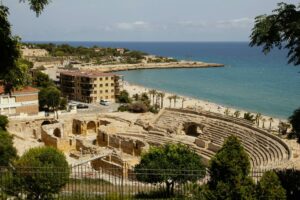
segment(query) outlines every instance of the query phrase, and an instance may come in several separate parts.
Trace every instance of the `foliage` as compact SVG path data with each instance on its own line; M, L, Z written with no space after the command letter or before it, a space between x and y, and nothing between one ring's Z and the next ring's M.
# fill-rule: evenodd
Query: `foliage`
M117 102L120 103L130 103L131 101L131 99L130 99L128 91L124 90L122 91L121 91L119 95L117 97Z
M55 110L59 107L61 100L61 93L57 88L50 86L51 87L44 88L40 90L39 95L39 102L40 110L51 109L51 110Z
M9 122L8 119L8 117L4 115L0 115L0 130L6 130L6 128Z
M249 112L245 113L244 114L244 119L249 121L254 122L255 120L255 119L254 115Z
M271 171L267 171L269 172L265 172L261 179L258 183L257 188L257 197L258 199L271 200L282 200L286 199L286 193L285 189L281 186L281 183L278 177L275 172Z
M9 166L10 163L16 158L17 158L17 152L13 145L13 138L10 134L5 131L1 129L0 130L0 166Z
M255 25L252 31L251 38L250 46L263 46L263 52L267 53L276 46L280 49L284 48L289 50L288 55L289 59L288 62L296 65L300 65L300 45L299 41L300 35L300 10L296 5L283 3L279 3L277 9L275 9L271 15L263 15L256 17Z
M38 71L34 73L33 78L33 84L38 87L46 88L52 86L54 86L54 84L52 80L50 79L48 75L40 71Z
M128 111L135 113L144 113L148 111L148 109L147 104L146 106L143 102L139 101L137 102L135 102L128 105Z
M7 7L0 5L0 25L1 23L0 30L0 79L4 79L9 72L11 70L17 67L16 62L20 55L18 43L18 39L17 38L12 36L11 30L11 26L8 20L8 16L9 12Z
M279 178L280 181L282 186L286 191L287 199L292 200L298 200L300 196L300 171L293 169L284 169L286 170L277 171L276 173Z
M238 139L234 136L230 136L224 143L223 147L217 152L215 156L211 159L209 168L210 176L210 180L208 184L208 187L205 193L208 199L252 199L253 197L254 185L252 181L248 176L250 171L250 163L249 158L243 147Z
M37 148L32 148L27 152L16 162L15 167L16 169L13 174L14 178L11 184L13 184L17 191L11 191L14 192L19 192L20 189L27 193L27 199L46 199L52 199L53 195L59 192L63 186L67 183L70 174L68 164L65 157L63 153L58 150L51 147L39 147Z
M67 99L62 97L60 100L60 102L59 109L62 110L66 110L67 109L67 105L68 103Z
M158 147L151 147L149 151L141 156L141 162L135 166L134 170L139 181L149 183L161 183L165 182L167 191L167 195L173 195L174 183L184 183L188 181L195 181L199 180L205 176L205 170L204 166L201 161L201 157L198 155L187 146L182 144L168 144ZM192 170L187 173L188 170Z
M44 9L46 5L48 5L50 2L50 0L27 0L30 6L30 9L34 11L35 12L38 17ZM26 0L20 0L20 2L26 2Z
M295 110L292 116L289 117L289 121L293 128L292 131L294 135L298 138L298 142L300 142L300 108L299 108Z

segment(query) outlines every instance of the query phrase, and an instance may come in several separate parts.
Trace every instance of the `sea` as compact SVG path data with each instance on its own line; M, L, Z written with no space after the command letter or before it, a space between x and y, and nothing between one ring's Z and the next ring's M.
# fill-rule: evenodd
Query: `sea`
M256 48L249 47L249 42L54 42L58 44L67 43L73 46L82 46L91 47L95 45L105 47L120 47L127 48L131 50L138 50L146 52L150 54L171 57L178 59L209 62L225 64L225 67L219 68L191 69L153 69L117 72L124 75L126 81L143 86L213 102L226 106L253 112L259 112L271 116L284 119L288 118L300 105L300 66L295 66L291 64L287 64L287 50L281 50L275 49L265 56L261 48Z

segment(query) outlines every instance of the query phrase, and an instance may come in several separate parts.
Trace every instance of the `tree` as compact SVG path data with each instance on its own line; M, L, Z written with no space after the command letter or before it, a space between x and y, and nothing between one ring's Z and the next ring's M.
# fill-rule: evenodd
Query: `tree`
M27 152L16 162L15 166L15 170L13 176L13 180L12 184L14 189L18 190L23 189L21 190L27 194L27 199L34 200L41 200L52 199L53 195L58 193L61 189L67 182L69 178L70 173L68 164L65 157L63 153L56 149L51 147L39 147L37 148L32 148ZM19 190L14 192L20 192Z
M260 119L262 120L262 128L264 129L265 128L265 124L266 120L265 118Z
M142 182L151 183L166 183L166 191L168 196L173 195L174 183L184 183L188 181L192 181L193 182L202 179L205 175L205 170L204 166L201 161L201 157L198 155L187 146L182 144L168 144L158 147L151 147L149 151L141 156L141 162L135 166L134 170L136 174L137 179Z
M258 127L259 127L260 121L262 118L262 117L261 113L257 113L255 116L255 121Z
M148 107L142 102L138 101L139 102L135 102L133 103L128 105L128 111L135 113L144 113L148 111Z
M224 112L225 115L228 116L230 115L230 111L227 107Z
M7 116L1 115L0 116L0 130L2 130L6 131L6 128L9 122Z
M182 109L184 106L184 102L187 100L184 98L182 98Z
M27 83L24 82L24 78L27 74L27 69L24 68L24 63L19 63L23 61L17 61L20 59L19 42L19 38L12 35L11 30L11 26L8 20L9 10L6 6L0 5L0 25L1 23L0 32L0 50L1 54L0 55L0 79L4 79L6 82L6 84L12 84L13 87L20 87ZM41 13L44 8L49 2L49 0L28 0L30 7L37 15L41 14ZM25 0L20 1L25 2Z
M176 108L177 99L178 99L180 98L176 95L173 95L174 104L174 108Z
M131 99L130 99L128 91L124 90L123 89L117 97L117 102L120 103L130 103L131 101Z
M244 114L244 119L249 121L254 122L255 121L254 116L254 115L249 112L245 113Z
M138 99L140 98L138 93L137 93L133 95L133 99L136 101L140 100Z
M298 200L300 195L300 172L299 170L291 169L282 169L284 170L276 171L277 176L278 176L282 186L286 191L287 199L292 200Z
M148 93L143 93L140 95L140 99L148 108L150 105L150 100L148 95L146 94Z
M60 90L59 90L55 87L48 87L40 90L39 95L39 102L40 110L51 110L55 112L57 111L61 103L61 94Z
M285 200L286 198L286 192L284 188L283 188L279 179L275 172L271 171L266 171L268 172L265 172L261 179L258 183L257 188L257 199L272 200Z
M0 129L0 166L9 166L12 162L14 160L17 158L17 152L14 146L13 145L13 137L8 133L2 129Z
M171 109L171 104L173 97L174 96L169 96L167 97L169 100L169 106Z
M161 92L159 94L161 102L161 107L162 109L164 105L164 101L165 93Z
M288 49L288 62L296 65L300 65L300 45L299 41L300 35L300 10L296 5L283 3L279 3L277 9L275 9L271 15L263 15L256 17L254 28L252 29L251 40L250 46L263 46L263 52L266 53L270 52L274 47L281 49L283 48Z
M234 116L237 118L239 118L240 114L241 114L240 111L238 111L238 110L234 112Z
M271 116L269 119L270 124L269 122L269 130L273 129L272 128L272 122L274 122L273 118Z
M33 84L38 87L41 87L46 88L52 86L54 86L54 84L50 79L48 75L40 71L37 71L34 75L33 80Z
M249 177L250 167L250 163L248 155L245 151L239 140L234 136L229 136L224 143L222 147L211 160L209 168L210 176L210 180L208 183L208 190L207 195L210 196L209 199L246 199L246 196L249 200L253 197L254 185L252 181Z
M150 90L149 92L150 98L152 94L152 100L153 106L155 104L154 100L157 93L157 91L153 89L154 90Z
M292 131L294 135L298 138L298 142L300 142L300 108L299 108L297 109L296 109L292 115L292 116L289 117L289 121L292 126Z

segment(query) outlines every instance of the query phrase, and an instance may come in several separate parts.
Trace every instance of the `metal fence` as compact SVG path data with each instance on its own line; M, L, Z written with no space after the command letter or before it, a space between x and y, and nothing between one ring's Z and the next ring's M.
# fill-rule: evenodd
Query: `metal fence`
M100 199L186 199L192 199L193 195L199 186L207 182L209 178L206 172L194 170L183 170L179 171L171 170L154 170L144 169L135 172L129 169L113 168L108 168L96 170L92 169L89 165L84 165L71 168L67 170L56 168L36 168L0 169L0 199L57 199L74 200L89 199L93 200ZM177 182L173 185L171 182L155 183L161 176L166 177L177 177ZM137 180L142 177L153 181L153 183L144 183ZM263 174L264 170L255 173L255 180ZM193 182L185 181L186 179L193 180ZM206 174L200 178L199 174Z

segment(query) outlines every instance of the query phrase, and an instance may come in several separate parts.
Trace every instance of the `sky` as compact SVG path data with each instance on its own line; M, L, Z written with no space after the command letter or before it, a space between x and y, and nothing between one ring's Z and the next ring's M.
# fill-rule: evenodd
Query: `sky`
M20 36L25 41L249 41L249 36L253 27L255 17L262 14L270 14L272 10L276 8L277 3L282 2L298 4L300 0L290 0L286 1L282 0L52 0L51 4L47 6L41 16L36 17L35 13L30 10L27 3L20 3L19 0L2 0L3 4L9 7L10 13L9 19L12 25L13 34Z

